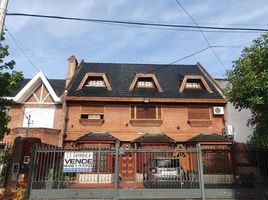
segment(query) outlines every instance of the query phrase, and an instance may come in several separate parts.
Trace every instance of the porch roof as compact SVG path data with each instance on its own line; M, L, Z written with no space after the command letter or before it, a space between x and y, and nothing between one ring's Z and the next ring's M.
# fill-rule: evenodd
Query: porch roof
M192 138L191 138L185 142L195 143L204 142L215 142L220 143L224 142L225 143L227 142L232 143L232 141L220 135L213 133L202 133L198 135Z
M76 140L78 141L76 142L85 141L114 141L119 140L110 134L106 132L91 132L89 133L85 134L87 135L82 136Z
M157 143L155 142L160 143L173 143L177 142L173 139L162 133L158 133L154 134L150 133L147 133L133 140L132 143Z

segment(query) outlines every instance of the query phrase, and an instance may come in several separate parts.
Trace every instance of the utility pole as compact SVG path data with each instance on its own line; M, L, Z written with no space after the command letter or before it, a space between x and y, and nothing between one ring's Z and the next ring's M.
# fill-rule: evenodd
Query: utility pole
M3 33L4 25L6 14L8 2L8 0L2 0L0 10L0 38L2 38Z

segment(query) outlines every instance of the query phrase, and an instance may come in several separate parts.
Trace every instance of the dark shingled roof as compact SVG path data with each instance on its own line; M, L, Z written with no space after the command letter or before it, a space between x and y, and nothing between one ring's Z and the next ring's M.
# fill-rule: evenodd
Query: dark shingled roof
M77 141L113 141L117 140L117 139L108 133L98 132L91 132L77 139Z
M189 142L231 142L230 140L224 137L213 133L211 134L202 134L204 133L200 134L186 141Z
M49 82L51 86L55 92L58 97L62 96L63 92L64 94L65 86L65 80L63 79L48 79ZM22 79L21 83L20 83L18 88L13 92L11 96L13 96L13 97L17 95L26 85L31 79Z
M131 97L154 98L161 98L206 99L223 99L223 98L216 89L204 75L197 65L172 65L150 64L125 64L103 63L84 63L79 69L69 89L67 96L72 97ZM160 92L156 89L134 89L133 91L129 91L130 86L134 78L137 73L144 73L142 74L150 73L154 74L163 90L163 92ZM105 73L113 91L110 91L106 88L88 87L84 87L80 90L77 89L84 76L88 72ZM203 75L208 84L213 92L212 94L203 89L199 90L192 89L179 92L179 88L185 75Z
M62 96L64 92L65 88L66 80L64 79L48 79L49 82L51 86L55 92L58 97Z
M139 137L132 141L132 143L157 143L161 142L166 143L171 143L169 142L175 143L176 141L164 134L155 134L147 133Z

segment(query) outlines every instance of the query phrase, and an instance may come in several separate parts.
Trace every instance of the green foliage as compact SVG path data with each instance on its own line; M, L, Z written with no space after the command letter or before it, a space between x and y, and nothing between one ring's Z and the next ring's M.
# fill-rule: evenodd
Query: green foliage
M26 189L22 187L18 187L16 190L16 196L17 200L23 200L25 196Z
M2 184L6 184L4 182L6 181L7 173L8 175L9 163L11 158L12 152L11 148L6 148L8 149L1 149L0 152L0 163L2 167L2 169L0 171L0 183ZM1 186L3 187L1 184L0 188Z
M13 60L7 61L7 56L9 56L8 47L9 49L8 45L3 46L1 45L4 39L3 37L0 46L0 141L4 136L4 134L8 132L7 124L9 120L10 120L8 115L7 114L7 109L12 103L12 102L3 98L4 97L11 96L13 91L18 87L18 85L22 79L22 72L13 71L15 63L15 61Z
M235 106L235 107L240 109L247 108L251 110L253 114L249 124L254 128L254 132L249 143L256 146L268 146L268 78L268 33L265 33L255 40L253 42L251 46L244 48L241 55L238 59L234 61L234 65L232 70L227 71L227 79L229 83L225 93L228 98Z

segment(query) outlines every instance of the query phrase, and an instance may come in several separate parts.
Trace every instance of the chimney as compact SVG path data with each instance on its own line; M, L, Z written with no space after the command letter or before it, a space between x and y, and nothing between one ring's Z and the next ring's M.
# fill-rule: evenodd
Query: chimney
M66 80L66 87L67 87L69 83L72 79L76 71L78 64L76 57L73 55L69 57L68 60L68 68Z

